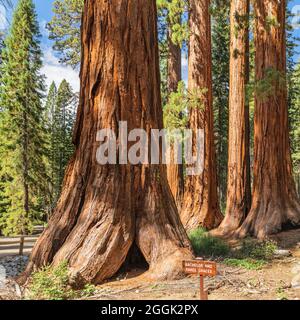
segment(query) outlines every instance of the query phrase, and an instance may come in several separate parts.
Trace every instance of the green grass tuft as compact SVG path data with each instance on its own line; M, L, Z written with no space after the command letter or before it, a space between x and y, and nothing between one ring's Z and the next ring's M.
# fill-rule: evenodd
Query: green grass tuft
M277 250L277 244L271 240L267 240L259 242L255 240L249 239L247 239L242 242L242 246L239 250L235 252L235 257L238 258L250 258L252 259L268 261L272 259L276 250Z
M258 260L249 258L242 259L228 258L224 260L224 263L229 266L235 267L239 267L244 268L250 270L259 270L263 268L266 264L266 261L262 260Z
M273 257L277 246L275 242L268 240L260 242L253 239L247 239L242 242L241 247L237 250L233 251L227 243L222 239L211 236L202 227L189 232L189 237L196 255L206 257L218 257L225 258L224 263L229 266L240 267L250 270L258 270L264 267Z
M199 228L194 230L189 233L189 237L194 250L195 254L199 256L214 257L223 257L227 256L230 252L230 248L228 244L224 241L218 238L210 236L206 231L206 230L202 228Z

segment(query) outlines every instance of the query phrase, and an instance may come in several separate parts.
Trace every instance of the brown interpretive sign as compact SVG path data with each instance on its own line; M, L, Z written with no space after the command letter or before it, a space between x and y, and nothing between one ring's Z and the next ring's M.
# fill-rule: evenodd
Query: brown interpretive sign
M213 277L217 275L217 265L215 262L209 261L205 261L198 259L200 260L189 260L183 261L183 271L187 274L199 275L200 277L200 300L208 300L208 294L204 289L204 277L206 276Z
M183 268L185 273L188 274L196 274L204 276L209 276L214 277L217 273L217 269L216 264L215 262L198 260L192 260L188 261L183 261Z

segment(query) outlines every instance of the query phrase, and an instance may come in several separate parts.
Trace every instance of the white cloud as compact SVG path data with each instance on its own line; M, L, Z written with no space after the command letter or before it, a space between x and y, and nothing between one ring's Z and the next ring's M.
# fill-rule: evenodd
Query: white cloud
M39 23L39 27L41 35L46 38L50 37L49 36L49 32L47 28L46 29L47 21L45 20L41 20Z
M64 79L69 82L75 92L78 92L80 87L79 75L77 71L72 69L71 67L60 64L58 58L54 54L52 48L48 47L44 50L44 64L41 71L42 74L45 74L46 78L46 84L48 88L49 88L53 80L58 87L60 83Z

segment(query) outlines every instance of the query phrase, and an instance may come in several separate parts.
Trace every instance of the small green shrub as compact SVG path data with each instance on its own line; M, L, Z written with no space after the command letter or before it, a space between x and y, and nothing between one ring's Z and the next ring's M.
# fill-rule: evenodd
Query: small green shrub
M224 263L229 266L236 267L241 267L250 270L259 270L266 265L266 261L262 260L258 260L249 258L242 259L228 258L224 260Z
M80 298L84 297L88 297L96 293L96 287L91 284L86 284L84 288L76 291L71 288L69 284L68 269L68 262L63 262L56 267L47 266L33 274L28 288L29 293L27 297L28 299L37 300L64 300Z
M238 250L235 254L237 258L248 258L267 261L272 259L276 250L277 250L277 244L274 242L270 240L266 240L261 242L254 241L249 239L247 239L243 241L241 249Z
M96 287L92 284L86 284L83 290L81 291L80 292L80 296L83 297L88 297L94 295L96 292Z
M195 254L201 256L211 256L216 257L227 256L230 252L230 248L228 244L224 241L218 238L213 237L208 234L205 229L201 228L197 228L189 233L189 237L193 247Z
M63 262L56 267L52 268L49 266L45 267L37 272L33 273L31 281L29 287L29 294L28 298L35 300L65 300L70 299L74 297L74 291L70 287L68 283L68 266L67 262Z

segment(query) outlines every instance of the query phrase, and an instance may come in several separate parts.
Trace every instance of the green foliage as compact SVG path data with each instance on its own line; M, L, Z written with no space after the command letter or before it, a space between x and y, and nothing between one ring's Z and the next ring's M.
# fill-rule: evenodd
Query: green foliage
M226 208L227 180L227 169L228 147L228 121L229 113L228 109L229 93L229 59L230 55L229 51L230 33L229 12L230 8L228 0L213 0L211 8L212 18L212 65L213 87L213 92L214 124L216 139L217 172L218 176L218 186L220 198L220 203L222 208Z
M83 289L77 291L73 290L69 284L68 267L68 263L64 261L55 267L48 266L38 271L33 273L28 288L29 293L27 298L34 300L65 300L92 296L96 291L96 287L91 284L86 284Z
M275 251L277 247L276 243L270 240L266 240L261 242L251 239L247 239L242 242L242 247L236 250L231 253L231 257L225 259L224 263L230 266L241 267L250 270L258 270L265 266L274 256Z
M261 79L249 84L248 89L249 91L254 93L254 95L258 101L265 102L269 100L270 98L275 97L278 91L281 90L285 90L286 86L286 78L284 74L283 74L279 71L273 68L267 68L265 71L264 77Z
M183 42L187 41L189 36L188 25L187 20L183 21L182 17L188 10L188 5L187 0L156 0L159 13L164 15L171 33L173 43L182 46Z
M81 42L80 33L81 19L83 7L84 0L56 0L53 5L53 9L54 15L51 21L47 24L47 28L50 33L50 39L55 40L54 50L60 53L61 57L61 62L68 64L75 68L79 66L80 62L81 54Z
M235 267L239 267L244 268L250 270L259 270L266 265L266 262L263 260L258 260L249 258L241 259L230 258L226 258L224 261L225 264L229 266Z
M221 257L225 258L223 262L227 265L236 267L240 267L251 270L259 270L269 262L273 257L277 246L275 242L268 240L260 242L251 239L247 239L242 242L241 248L233 251L227 243L221 239L211 236L202 228L194 229L189 233L189 237L196 256L213 257Z
M17 234L30 232L33 221L41 219L44 214L43 198L48 192L48 186L49 178L46 173L45 167L46 147L45 127L42 116L43 108L41 101L44 88L44 78L40 73L42 62L42 55L40 47L40 34L34 5L32 0L20 0L15 10L9 34L5 41L5 47L2 54L0 104L1 102L0 125L0 205L1 209L0 216L0 227L4 234Z
M56 267L52 268L49 266L45 267L37 272L33 273L28 290L29 288L29 294L28 298L35 300L62 300L71 299L75 296L74 292L70 287L68 283L68 262L63 262Z
M277 28L281 27L280 26L280 25L276 17L271 15L267 16L266 19L265 26L267 31L270 32L272 27Z
M176 129L180 129L182 130L186 128L188 120L186 110L188 102L187 101L187 91L185 85L183 81L178 84L178 88L176 92L172 92L169 96L168 102L164 108L164 124L165 128L167 128L171 130Z
M163 106L167 103L168 99L168 59L169 52L168 47L168 25L166 21L166 12L164 11L159 11L158 14L158 40L159 46L160 68L161 82L160 84L161 88L161 92L162 104Z
M234 256L241 259L248 258L267 261L272 259L276 250L277 250L277 245L274 241L268 240L263 241L259 242L254 240L248 239L247 239L242 242L242 246L239 250L235 252Z
M298 52L297 47L298 44L299 46L300 38L294 35L294 30L292 26L291 21L294 17L290 11L287 4L287 20L286 24L287 42L287 74L288 96L288 105L289 115L290 133L291 149L293 165L294 174L297 190L300 197L300 128L300 63L295 61L295 56Z
M96 293L96 289L95 285L91 284L86 284L83 290L82 290L76 293L81 297L89 297L95 294Z
M74 151L74 146L72 142L72 133L75 120L75 114L77 102L77 95L73 93L71 86L66 80L63 80L57 91L54 84L51 85L46 104L46 119L48 124L49 154L49 159L48 168L51 179L51 211L55 206L60 194L62 184L64 176L65 169Z
M188 117L189 111L193 108L197 108L202 109L204 96L207 92L207 88L200 89L196 89L189 91L186 89L184 81L180 81L178 85L178 90L169 94L169 98L164 108L164 125L166 129L172 130L177 129L182 130L187 128L188 122Z
M213 237L208 234L205 229L201 228L200 228L193 230L189 233L189 237L192 244L192 246L196 255L200 256L211 257L221 257L227 256L230 252L230 248L228 244L222 240L218 238Z

